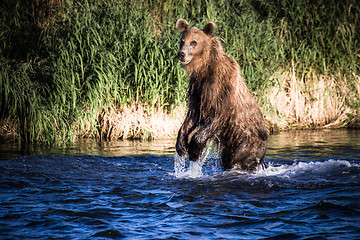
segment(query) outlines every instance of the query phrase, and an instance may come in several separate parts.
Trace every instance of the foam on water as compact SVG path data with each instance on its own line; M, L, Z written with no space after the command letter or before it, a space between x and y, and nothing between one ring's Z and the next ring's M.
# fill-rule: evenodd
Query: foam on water
M283 164L276 166L270 163L268 167L264 169L260 169L253 175L262 177L265 176L274 176L282 178L292 178L305 175L310 176L317 176L325 174L330 175L328 174L344 173L344 171L353 167L355 168L359 168L359 164L354 163L350 163L349 161L342 160L338 160L328 159L330 160L322 161L300 162L295 162L292 164Z
M264 169L260 169L254 174L257 176L276 176L286 178L290 178L297 175L307 173L318 174L329 173L342 167L348 168L353 167L359 167L359 164L351 163L349 161L341 160L337 160L329 159L331 160L322 161L300 162L295 162L291 165L287 164L283 164L276 166L271 163Z

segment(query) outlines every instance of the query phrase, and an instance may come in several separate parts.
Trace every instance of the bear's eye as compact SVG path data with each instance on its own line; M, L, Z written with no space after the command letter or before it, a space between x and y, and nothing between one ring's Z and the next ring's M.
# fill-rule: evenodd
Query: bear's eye
M195 47L197 44L197 42L195 41L193 41L189 44L193 47Z

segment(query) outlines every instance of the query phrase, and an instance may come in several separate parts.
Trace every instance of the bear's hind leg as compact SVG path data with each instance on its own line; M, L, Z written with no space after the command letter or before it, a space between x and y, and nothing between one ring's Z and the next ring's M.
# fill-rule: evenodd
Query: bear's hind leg
M260 142L247 142L246 144L242 144L235 150L230 163L230 168L234 167L234 166L238 167L242 170L252 172L256 170L258 166L263 164L264 156L265 155L264 146L265 144L265 150L266 148L266 142L264 145L262 141L258 141Z
M221 158L224 170L226 170L234 168L238 168L244 171L252 172L256 170L259 165L263 165L264 158L266 147L267 146L266 141L249 141L253 139L249 139L248 141L243 141L237 146L233 146L229 145L225 146L222 151Z

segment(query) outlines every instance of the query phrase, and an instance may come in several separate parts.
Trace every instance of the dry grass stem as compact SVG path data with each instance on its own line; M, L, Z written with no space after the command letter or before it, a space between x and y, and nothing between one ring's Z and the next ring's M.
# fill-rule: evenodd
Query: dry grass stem
M120 109L112 108L103 114L100 124L102 139L108 140L127 139L164 139L175 138L183 120L185 113L185 108L178 107L170 113L167 113L160 109L152 110L150 111L144 107L134 104L130 106L125 106Z
M273 77L279 81L279 85L270 89L267 96L267 100L275 111L281 120L278 123L281 129L285 129L290 127L305 128L325 128L339 126L346 121L351 110L346 101L347 96L350 92L350 87L345 80L340 76L333 76L319 75L312 73L306 75L302 73L301 79L297 79L297 75L294 67L292 70L287 72L278 73ZM275 118L271 116L266 118L272 122ZM355 87L360 88L359 82Z

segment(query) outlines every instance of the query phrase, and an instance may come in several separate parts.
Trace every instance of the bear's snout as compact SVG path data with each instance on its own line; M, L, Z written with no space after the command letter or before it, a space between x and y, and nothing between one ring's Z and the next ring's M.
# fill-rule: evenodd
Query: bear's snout
M183 51L179 51L178 53L178 57L182 65L186 65L190 63L192 58L191 59L191 55L187 54Z
M180 61L184 61L185 57L185 53L181 51L178 52L178 57Z

